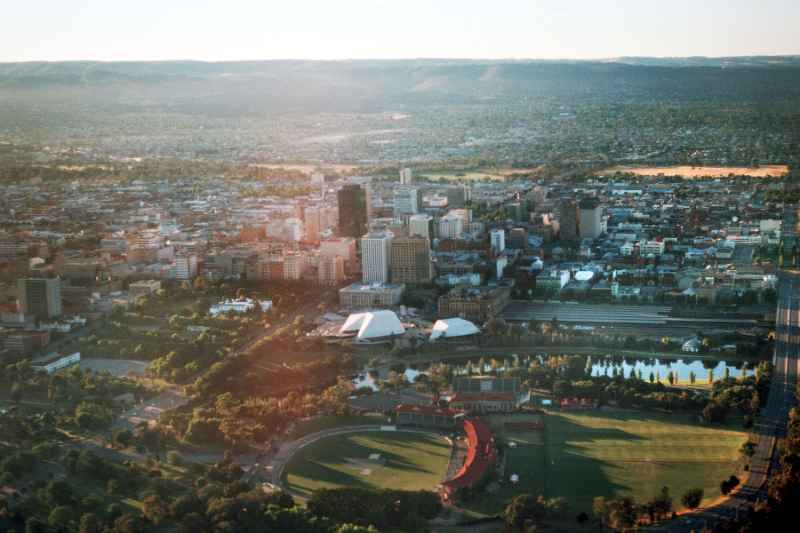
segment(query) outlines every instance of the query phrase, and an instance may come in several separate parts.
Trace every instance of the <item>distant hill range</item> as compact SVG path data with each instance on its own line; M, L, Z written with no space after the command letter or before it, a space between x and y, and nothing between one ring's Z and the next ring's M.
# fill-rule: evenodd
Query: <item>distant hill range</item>
M239 81L243 79L305 80L326 83L341 83L358 82L411 84L410 88L422 91L444 90L448 86L467 81L474 81L489 84L503 80L518 81L554 78L573 79L582 75L601 76L638 76L659 75L661 68L720 69L750 70L755 69L792 69L800 67L800 56L709 57L668 58L622 57L599 61L556 60L464 60L442 59L318 61L290 60L214 62L190 61L156 61L110 62L88 61L0 63L0 87L102 84L118 82L146 82L218 80ZM699 75L695 69L691 74Z
M631 141L660 147L669 139L673 150L695 151L697 145L732 146L746 138L759 145L777 132L785 135L763 154L764 160L776 160L775 154L794 149L800 104L800 56L728 58L619 58L602 61L468 60L435 59L407 60L193 62L189 61L0 63L0 140L101 146L109 150L124 149L125 153L210 154L233 158L251 154L301 159L379 161L460 157L536 161L567 155L593 161L605 153L639 154ZM755 156L721 148L725 159L742 158L749 164ZM660 151L651 150L646 157L655 157Z

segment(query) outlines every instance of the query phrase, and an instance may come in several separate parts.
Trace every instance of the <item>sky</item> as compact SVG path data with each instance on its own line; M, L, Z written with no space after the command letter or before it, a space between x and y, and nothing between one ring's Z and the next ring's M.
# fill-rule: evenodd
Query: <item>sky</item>
M0 0L0 62L43 60L155 60L188 59L212 61L273 59L468 58L598 59L625 56L720 56L800 54L800 1L794 0L223 0Z

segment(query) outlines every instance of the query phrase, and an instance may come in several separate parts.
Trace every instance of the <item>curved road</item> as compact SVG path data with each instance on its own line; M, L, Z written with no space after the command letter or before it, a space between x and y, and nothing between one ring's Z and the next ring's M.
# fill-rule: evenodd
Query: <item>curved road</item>
M777 441L786 435L788 416L791 409L797 402L795 393L800 365L800 270L783 270L779 272L778 305L776 320L776 343L773 361L774 367L767 405L761 411L754 430L756 434L756 453L751 459L749 471L739 490L726 500L721 501L718 505L685 515L658 528L660 531L687 532L720 522L734 520L756 503L767 498L769 476L773 468L778 467L779 455ZM797 213L792 210L784 215L784 227L796 228Z

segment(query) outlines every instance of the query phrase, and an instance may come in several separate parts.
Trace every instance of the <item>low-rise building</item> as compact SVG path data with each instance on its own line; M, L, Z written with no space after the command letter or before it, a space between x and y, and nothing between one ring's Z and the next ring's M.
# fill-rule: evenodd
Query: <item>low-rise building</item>
M404 285L400 284L382 284L376 283L372 284L354 283L339 290L340 305L347 309L363 309L389 307L399 305L404 289Z
M455 428L459 417L462 413L452 409L444 408L433 406L401 404L395 408L396 420L397 425L425 428L432 428L442 430L451 430Z
M510 298L510 290L504 287L491 288L479 287L457 287L438 299L439 316L443 318L454 317L460 317L481 323L499 314L508 303Z
M129 293L131 297L136 298L152 294L161 289L161 281L157 280L142 280L130 284L129 289Z
M474 393L458 392L450 399L450 407L452 408L474 413L509 412L514 410L516 406L516 399L515 394L508 392L480 392Z

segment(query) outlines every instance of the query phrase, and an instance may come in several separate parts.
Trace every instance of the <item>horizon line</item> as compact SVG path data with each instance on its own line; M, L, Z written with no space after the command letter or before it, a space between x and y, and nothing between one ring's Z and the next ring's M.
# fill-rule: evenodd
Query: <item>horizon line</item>
M258 62L332 62L405 61L485 61L508 62L610 62L628 59L682 60L699 59L715 60L734 59L776 58L800 58L800 52L796 53L762 54L723 55L691 55L687 56L673 55L656 56L646 55L624 55L604 57L562 57L554 58L520 57L437 57L433 56L421 57L386 58L377 57L371 58L306 58L236 59L199 59L183 58L161 59L36 59L14 60L0 60L0 64L62 63L177 63L185 62L200 63L235 63Z

